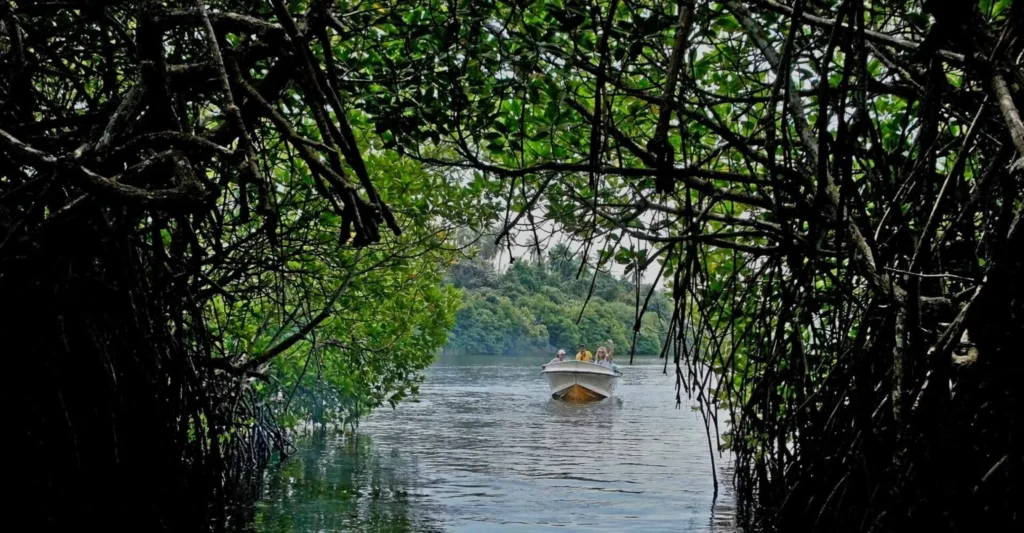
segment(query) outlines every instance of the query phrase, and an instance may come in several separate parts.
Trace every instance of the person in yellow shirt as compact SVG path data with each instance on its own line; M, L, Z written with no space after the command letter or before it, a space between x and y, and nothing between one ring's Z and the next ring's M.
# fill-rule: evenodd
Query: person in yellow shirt
M579 349L576 355L575 359L579 361L590 362L592 361L592 353L586 349L585 343L579 344Z

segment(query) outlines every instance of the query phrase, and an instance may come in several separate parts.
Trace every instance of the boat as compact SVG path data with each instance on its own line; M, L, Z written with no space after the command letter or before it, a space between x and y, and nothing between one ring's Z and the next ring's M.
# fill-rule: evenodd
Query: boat
M594 363L574 360L554 361L543 366L542 374L547 378L553 398L574 403L583 403L603 400L611 396L619 378L622 374L606 366Z

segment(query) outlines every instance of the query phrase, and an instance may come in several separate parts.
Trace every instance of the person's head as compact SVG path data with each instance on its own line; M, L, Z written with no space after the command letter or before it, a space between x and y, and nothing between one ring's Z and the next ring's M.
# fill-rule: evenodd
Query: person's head
M596 355L598 360L602 360L606 358L607 356L607 352L605 347L604 346L600 346L597 350Z
M560 349L557 353L557 358L560 360L564 360L566 356L566 354L565 350Z
M580 343L578 347L579 351L583 352L586 348L585 344L584 343Z

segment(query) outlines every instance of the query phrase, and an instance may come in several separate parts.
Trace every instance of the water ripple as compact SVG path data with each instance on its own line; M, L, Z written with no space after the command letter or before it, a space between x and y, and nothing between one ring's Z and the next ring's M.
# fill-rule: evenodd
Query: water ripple
M702 419L686 405L676 410L673 376L662 375L660 362L652 358L623 368L624 375L613 399L593 404L573 405L551 400L537 360L527 359L461 358L442 360L429 370L418 402L405 403L394 410L381 410L363 422L356 436L303 444L299 453L269 475L267 493L257 512L252 529L259 532L300 531L626 531L735 531L733 496L726 482L721 484L717 502L713 497L712 473ZM727 457L717 457L719 481L731 479Z

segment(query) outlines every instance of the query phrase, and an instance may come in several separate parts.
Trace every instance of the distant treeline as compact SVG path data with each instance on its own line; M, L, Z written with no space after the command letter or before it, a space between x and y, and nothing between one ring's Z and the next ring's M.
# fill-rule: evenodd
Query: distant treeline
M462 306L456 316L456 324L445 349L446 353L493 355L520 355L550 353L560 348L572 354L580 341L585 342L591 351L606 340L613 341L619 356L630 353L636 313L636 285L600 271L595 280L593 269L587 268L577 277L579 263L570 259L564 247L555 246L544 261L519 259L502 273L497 272L489 259L481 258L464 260L453 267L447 280L462 291ZM643 318L640 332L637 338L636 353L644 355L660 354L672 311L672 300L659 290L652 297ZM580 320L576 323L593 281L593 291ZM641 286L641 303L651 286Z

